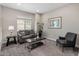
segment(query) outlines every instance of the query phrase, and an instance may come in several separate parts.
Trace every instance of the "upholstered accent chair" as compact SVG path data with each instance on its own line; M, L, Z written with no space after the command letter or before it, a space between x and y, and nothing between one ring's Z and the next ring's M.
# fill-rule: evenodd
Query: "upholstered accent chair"
M62 51L64 51L64 47L72 47L74 50L76 42L77 35L78 34L69 32L64 36L66 37L58 37L60 38L56 40L56 45L60 44L58 45L62 46Z

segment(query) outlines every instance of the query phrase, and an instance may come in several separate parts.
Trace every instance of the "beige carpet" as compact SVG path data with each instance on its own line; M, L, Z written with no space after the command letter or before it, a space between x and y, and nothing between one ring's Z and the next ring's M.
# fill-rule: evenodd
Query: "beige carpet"
M46 40L44 43L45 45L39 47L31 51L31 53L29 53L27 48L24 47L28 45L26 44L12 44L7 47L4 47L0 53L0 56L74 56L78 55L78 52L77 51L73 51L73 49L71 48L66 48L63 53L61 49L59 46L56 46L56 42L50 40Z

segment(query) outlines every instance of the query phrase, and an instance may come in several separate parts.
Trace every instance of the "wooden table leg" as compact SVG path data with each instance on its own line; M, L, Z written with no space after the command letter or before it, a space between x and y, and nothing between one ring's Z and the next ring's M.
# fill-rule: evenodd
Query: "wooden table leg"
M14 37L14 43L17 44L16 39L16 37Z
M9 38L7 38L7 41L6 46L8 46L9 42Z

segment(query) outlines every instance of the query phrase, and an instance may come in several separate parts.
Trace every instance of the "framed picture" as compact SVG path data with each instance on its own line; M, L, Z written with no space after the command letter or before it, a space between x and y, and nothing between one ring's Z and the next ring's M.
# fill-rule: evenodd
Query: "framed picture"
M62 17L53 17L55 18L51 18L48 20L49 24L49 28L57 29L61 29L62 27Z

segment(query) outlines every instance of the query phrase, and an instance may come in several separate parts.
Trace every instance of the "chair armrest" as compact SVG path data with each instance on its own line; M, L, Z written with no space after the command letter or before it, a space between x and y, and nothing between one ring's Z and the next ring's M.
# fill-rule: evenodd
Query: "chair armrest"
M22 35L21 34L17 34L17 38L20 39L22 38Z
M23 36L22 35L18 33L17 35L19 36Z
M63 37L59 36L59 39L64 40L65 40L65 37Z

